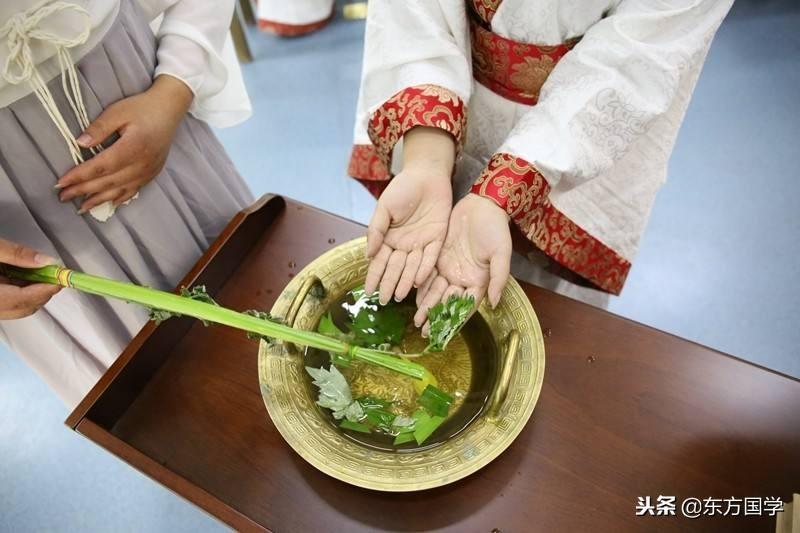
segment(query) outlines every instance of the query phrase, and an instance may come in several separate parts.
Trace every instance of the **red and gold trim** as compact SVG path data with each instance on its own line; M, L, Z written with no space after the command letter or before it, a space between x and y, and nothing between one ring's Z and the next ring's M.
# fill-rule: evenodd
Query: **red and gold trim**
M368 132L372 145L356 145L353 150L348 168L348 174L357 179L375 196L379 196L391 178L391 160L394 147L406 132L417 126L435 127L451 133L456 141L459 152L464 137L466 126L466 106L459 96L447 89L436 85L422 85L407 88L395 94L371 115L368 126Z
M533 166L523 159L506 153L497 153L492 159L472 187L471 192L489 198L506 211L517 226L534 245L555 261L589 281L604 291L615 294L620 294L630 268L631 263L580 227L553 206L549 199L550 187L546 180Z
M472 10L487 27L490 24L492 19L496 12L502 0L468 0Z
M320 30L329 24L334 17L335 13L335 5L329 15L325 18L321 20L305 24L292 24L279 22L261 18L258 19L258 26L260 30L265 31L284 37L293 37L305 35Z
M522 43L508 39L490 31L475 21L473 16L471 23L471 37L473 76L477 81L498 95L515 102L527 105L535 105L538 101L540 90L559 60L575 46L577 39L562 44L547 46Z

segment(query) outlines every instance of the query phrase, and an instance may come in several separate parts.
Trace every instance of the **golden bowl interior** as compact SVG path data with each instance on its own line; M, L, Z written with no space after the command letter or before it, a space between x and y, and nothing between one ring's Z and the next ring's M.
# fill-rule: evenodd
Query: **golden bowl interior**
M544 344L540 326L528 299L516 281L511 279L504 290L500 304L493 310L484 303L478 311L489 326L498 348L498 357L508 356L502 348L513 336L516 348L506 394L495 391L502 401L493 409L488 409L461 433L436 447L405 453L378 451L353 442L332 426L317 406L305 379L303 352L290 345L261 342L259 354L259 374L262 396L271 419L284 438L298 454L322 472L348 483L366 488L385 491L412 491L438 487L470 475L497 457L511 444L530 418L541 389L544 372ZM330 250L305 267L286 287L271 310L273 316L284 317L296 327L313 330L332 303L348 291L362 284L369 265L364 253L365 239L359 238ZM302 301L297 295L306 293L316 277L325 289L322 295L311 291Z

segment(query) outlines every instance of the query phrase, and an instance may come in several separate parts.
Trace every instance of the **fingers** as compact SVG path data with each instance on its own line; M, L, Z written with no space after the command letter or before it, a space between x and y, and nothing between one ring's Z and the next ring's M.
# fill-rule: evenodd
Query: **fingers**
M20 244L0 239L0 263L3 263L24 268L35 268L45 266L52 264L57 264L57 260L37 251Z
M399 250L394 250L389 259L380 283L379 300L382 305L386 305L389 301L393 293L402 274L405 265L407 254Z
M60 291L61 287L47 284L34 284L23 287L17 287L9 285L0 286L0 316L0 320L10 320L22 318L32 315L43 306L56 294Z
M418 286L423 284L428 278L434 269L442 247L442 241L435 241L426 245L423 251L422 260L416 275L415 282Z
M418 287L416 297L416 303L417 307L419 307L430 289L433 283L438 276L438 273L435 268L434 270L428 278L423 284Z
M89 148L100 144L118 130L125 124L125 119L121 111L122 107L115 105L111 105L104 110L86 129L76 140L79 145L84 148Z
M56 294L61 290L61 287L57 285L43 284L37 283L16 289L18 290L20 301L37 308L44 305Z
M374 293L383 275L392 252L392 249L386 245L382 245L380 249L374 257L370 261L365 284L365 290L366 294L370 295Z
M56 187L64 192L72 186L112 174L124 168L125 162L118 150L114 149L122 142L121 138L117 143L90 159L74 167L58 180ZM60 195L63 201L67 200Z
M449 287L449 284L445 278L440 275L438 275L431 285L420 305L414 317L414 322L417 327L420 327L427 319L428 310L435 305L441 300L445 290Z
M14 278L8 278L4 276L0 275L0 286L5 285L10 285L18 287L23 287L29 285L30 283L26 281Z
M426 320L424 324L421 329L421 336L424 338L428 338L430 334L430 322Z
M114 207L118 207L126 202L130 200L138 193L138 189L131 187L123 189L123 193L118 197L114 199L113 203Z
M493 309L498 305L504 288L510 275L511 246L509 246L497 251L492 257L490 261L490 277L488 287L488 295L490 303Z
M464 296L470 296L474 299L475 305L475 310L479 306L484 297L486 293L486 287L470 287L464 292Z
M106 202L113 201L117 198L120 197L125 193L125 189L121 188L110 188L112 189L105 190L92 195L81 204L78 214L83 214L93 208Z
M379 201L367 230L367 243L366 254L369 259L375 256L381 249L385 235L389 228L391 222L391 218L388 211L384 207Z
M441 301L446 301L452 296L456 296L460 297L464 293L464 289L462 287L454 285L450 285L445 291L442 297Z
M395 298L397 301L401 301L406 298L414 284L415 279L422 259L422 250L416 249L409 253L406 259L404 268L395 292Z
M60 201L66 202L78 197L91 195L115 189L119 195L123 186L128 184L136 178L136 174L129 166L116 171L111 172L100 176L65 187L59 194ZM98 156L99 158L108 151L113 150L113 147ZM90 163L92 160L82 164L83 165Z

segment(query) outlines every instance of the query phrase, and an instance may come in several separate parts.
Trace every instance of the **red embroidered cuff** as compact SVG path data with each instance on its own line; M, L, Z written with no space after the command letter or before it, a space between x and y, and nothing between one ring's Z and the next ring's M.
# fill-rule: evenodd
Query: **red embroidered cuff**
M388 184L391 177L389 172L381 159L378 155L374 145L370 144L364 145L354 145L351 154L348 166L348 175L356 179L375 197L379 197Z
M359 180L374 194L383 190L385 183L380 186L374 182L386 182L391 179L391 161L393 149L402 136L412 128L418 126L434 127L442 129L452 134L460 151L466 125L466 107L460 97L448 89L434 85L422 85L404 89L393 96L371 115L368 126L368 134L373 145L356 145L353 150L348 169L349 175Z
M494 156L472 187L471 192L491 199L507 212L513 221L531 242L550 257L565 267L591 282L601 289L614 294L620 293L630 268L631 263L581 228L553 206L549 199L550 187L544 177L524 159L500 152Z

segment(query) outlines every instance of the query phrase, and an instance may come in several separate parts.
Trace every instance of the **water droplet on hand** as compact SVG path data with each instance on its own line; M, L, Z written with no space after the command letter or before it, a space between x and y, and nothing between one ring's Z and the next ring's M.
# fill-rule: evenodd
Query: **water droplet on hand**
M593 355L591 355L587 357L587 362L592 363L596 361L598 359Z
M334 244L336 242L335 238L332 237L328 239L328 243L330 244Z
M297 262L291 261L288 263L288 267L291 268L295 268L297 266L296 263Z

